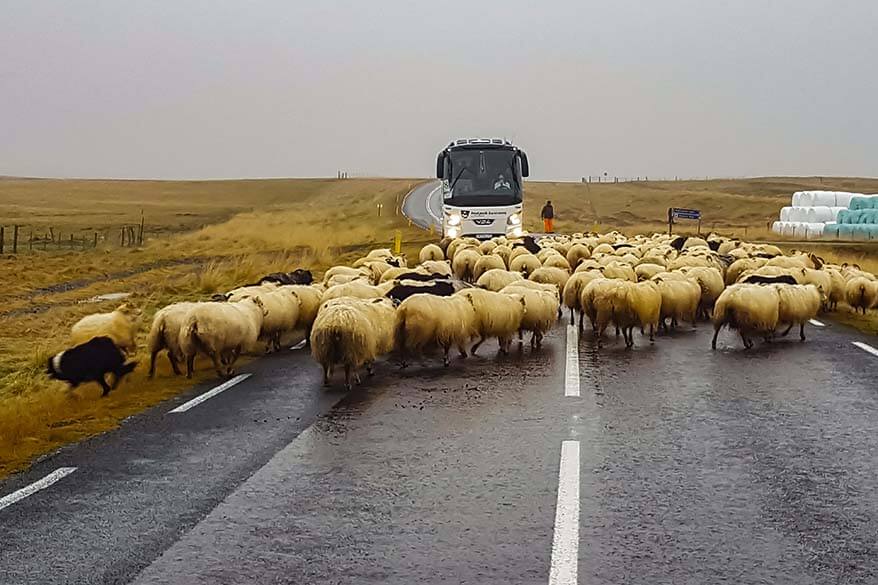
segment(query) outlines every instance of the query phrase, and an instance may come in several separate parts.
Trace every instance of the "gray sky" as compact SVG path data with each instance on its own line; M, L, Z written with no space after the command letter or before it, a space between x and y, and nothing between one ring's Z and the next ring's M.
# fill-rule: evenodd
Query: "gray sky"
M370 175L427 176L433 172L436 152L454 137L492 134L512 138L528 152L534 178L569 179L604 171L618 176L734 176L776 174L878 175L878 32L878 14L872 0L662 0L565 1L501 0L202 0L3 0L0 38L0 174L46 176L184 178L334 176L337 168Z

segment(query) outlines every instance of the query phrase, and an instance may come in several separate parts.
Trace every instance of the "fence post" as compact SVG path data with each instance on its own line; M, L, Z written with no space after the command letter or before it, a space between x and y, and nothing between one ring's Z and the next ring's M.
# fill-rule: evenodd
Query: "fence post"
M120 242L120 246L123 247L125 246L125 230L124 225L121 229Z
M95 230L94 235L94 243L93 247L96 248L97 248L98 244L98 234Z
M17 254L18 244L19 227L18 225L14 225L13 232L13 254Z
M144 245L143 244L144 221L144 212L145 211L141 210L141 220L140 224L138 241L140 246Z
M5 232L5 227L1 226L0 227L0 254L4 254Z
M74 248L74 236L72 232L69 239L70 243L69 246L71 250Z
M32 252L33 248L33 232L32 228L29 232L29 245L28 243L29 252Z
M57 241L59 251L62 248L63 244L62 231L61 233L60 229L57 235Z

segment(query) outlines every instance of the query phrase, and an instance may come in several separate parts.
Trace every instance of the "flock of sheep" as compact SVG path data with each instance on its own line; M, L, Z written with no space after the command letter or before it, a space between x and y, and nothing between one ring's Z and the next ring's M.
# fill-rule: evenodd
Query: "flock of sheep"
M296 285L277 278L233 290L205 302L181 302L163 308L155 314L147 343L150 356L149 376L154 376L156 356L164 350L176 375L185 362L187 377L192 375L196 354L210 357L218 375L231 375L237 358L263 341L268 351L279 350L283 336L302 329L328 384L334 367L343 367L346 387L350 388L363 366L370 374L375 360L395 352L404 368L410 358L438 348L447 367L452 348L463 358L476 351L488 339L497 338L501 353L508 353L516 335L521 348L526 331L535 349L567 308L582 330L586 316L600 344L610 324L631 348L636 328L653 342L655 335L683 323L712 318L714 326L713 348L724 325L738 331L747 349L760 337L767 341L797 326L804 341L804 324L822 311L834 310L840 300L862 313L878 304L878 279L854 265L830 265L811 253L795 252L786 256L778 247L717 237L626 236L614 231L608 234L578 234L511 241L501 237L482 242L471 238L448 239L422 247L417 267L408 268L405 258L385 249L373 250L350 266L335 266L326 271L321 282L313 284L310 273ZM87 316L73 327L73 342L80 343L99 336L108 337L123 351L134 350L134 319L124 306L111 313Z

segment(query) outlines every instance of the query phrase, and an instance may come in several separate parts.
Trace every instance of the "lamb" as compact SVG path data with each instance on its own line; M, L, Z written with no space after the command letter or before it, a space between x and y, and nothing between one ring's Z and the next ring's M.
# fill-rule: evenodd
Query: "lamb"
M404 281L397 284L384 295L389 298L397 305L401 303L411 296L420 294L449 297L456 291L451 281L440 281L418 284L411 281Z
M107 396L111 390L116 388L121 379L136 368L137 362L131 362L125 363L123 354L112 338L105 336L98 336L91 339L70 349L60 352L48 360L47 369L47 375L51 378L68 382L72 389L83 383L93 381L98 383L102 388L102 397ZM111 385L106 382L106 373L112 373L114 377Z
M858 276L849 280L846 285L845 292L845 298L848 305L856 312L861 312L865 315L867 310L875 305L878 300L878 281L871 280L862 276Z
M458 251L454 256L452 263L452 271L455 277L466 282L472 282L476 279L475 270L476 265L483 256L476 250L467 248Z
M460 291L456 294L464 297L473 305L476 314L475 327L480 339L471 347L471 354L475 354L481 344L490 337L497 337L501 353L507 354L513 334L520 329L522 320L525 314L525 302L523 296L516 294L509 295L476 288Z
M725 289L717 300L714 310L714 335L712 341L712 349L716 350L716 343L718 335L723 326L738 330L746 349L750 349L753 345L752 336L763 336L768 341L777 326L779 314L779 296L776 287L745 284L735 284Z
M521 286L514 283L501 290L505 294L520 294L524 300L525 310L519 329L519 345L523 345L522 334L523 330L532 332L530 344L532 348L540 348L545 334L557 321L559 309L559 298L557 292L551 292L543 290L536 290Z
M237 302L221 303L200 303L190 309L180 332L179 346L187 364L187 379L192 377L196 353L201 352L210 357L219 376L234 374L233 366L242 351L255 345L260 333L266 313L261 300L255 296Z
M685 320L695 325L697 308L701 298L701 289L699 285L687 280L667 280L657 277L652 281L657 283L662 299L659 327L667 332L668 326L664 320L670 318L670 327L675 328L680 320Z
M412 353L420 355L428 346L437 345L444 351L444 366L448 366L450 362L449 353L452 346L457 347L461 357L467 357L466 344L477 335L475 307L466 296L456 295L448 297L438 297L430 295L413 295L401 303L396 311L395 344L402 357L402 366L406 367L406 356Z
M575 311L581 312L581 296L582 290L590 281L604 277L599 270L591 270L589 271L577 272L570 276L563 288L562 295L563 305L570 309L571 317L571 325L575 324Z
M486 272L493 269L501 269L505 271L506 267L505 263L500 256L488 254L478 258L473 269L473 280L476 281Z
M541 267L530 273L528 279L535 282L547 284L552 284L556 285L559 292L564 288L569 278L569 273L564 269L552 267Z
M816 317L821 307L821 296L816 286L812 285L781 285L773 285L778 294L779 301L778 312L778 324L785 323L790 325L782 335L787 335L792 327L798 324L800 328L800 340L805 341L804 323Z
M386 319L389 314L382 311L367 309L363 307L368 301L351 298L340 298L324 302L314 323L310 339L313 357L324 369L324 383L328 386L334 365L344 365L346 390L351 390L353 377L359 367L373 362L390 343L386 339L388 326L378 326L377 319ZM386 303L390 301L378 299L371 302Z
M435 244L427 244L419 251L419 263L422 264L428 261L443 261L445 258L445 254L439 246Z
M183 360L183 354L179 344L179 335L189 310L197 304L189 302L179 302L167 306L156 312L153 318L152 325L147 338L147 348L150 354L150 361L148 377L154 378L156 357L160 351L167 350L168 358L175 375L182 375L177 364Z
M137 314L126 304L122 304L112 312L106 313L98 313L86 316L73 325L71 329L70 340L72 344L77 346L97 337L108 337L126 354L132 353L136 347L135 341L136 323L133 318Z
M513 251L513 255L509 262L509 270L522 273L526 278L534 271L542 267L541 263L535 255L525 252L516 256Z
M525 278L518 272L511 272L504 269L491 269L480 276L476 283L478 287L496 292L498 292L513 282L521 281Z

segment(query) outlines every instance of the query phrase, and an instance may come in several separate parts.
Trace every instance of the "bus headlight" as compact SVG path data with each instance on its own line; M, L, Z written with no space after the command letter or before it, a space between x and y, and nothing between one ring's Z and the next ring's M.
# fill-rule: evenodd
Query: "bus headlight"
M513 213L508 217L507 221L508 225L513 226L517 226L521 224L521 217L519 213Z
M511 233L512 237L517 238L521 237L523 233L522 227L518 226L513 229Z
M459 234L459 229L455 227L449 227L446 231L446 236L452 238L456 238Z
M447 218L447 222L449 226L456 226L460 225L461 221L461 215L458 213L450 213Z

